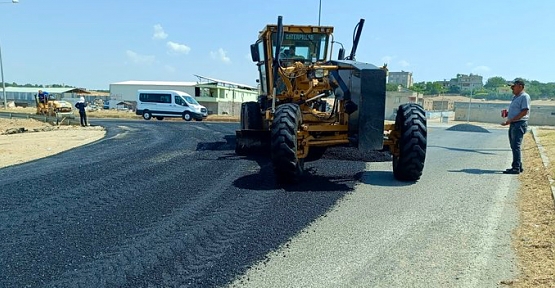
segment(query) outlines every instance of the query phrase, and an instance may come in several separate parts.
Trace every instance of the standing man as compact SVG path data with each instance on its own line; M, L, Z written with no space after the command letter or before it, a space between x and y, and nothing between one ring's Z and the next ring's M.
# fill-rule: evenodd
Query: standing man
M39 90L38 93L38 102L39 100L38 107L37 111L38 110L37 114L43 113L47 110L48 106L47 106L49 94L47 91Z
M87 120L85 108L87 105L85 102L85 101L84 97L80 97L79 101L75 104L75 106L79 111L80 119L80 123L82 127L88 126L87 125Z
M520 78L516 78L510 86L514 95L510 104L507 119L506 121L502 123L503 126L510 125L508 134L513 157L512 167L502 172L505 174L518 174L524 171L522 163L521 148L524 135L527 130L530 111L531 99L529 95L524 90L525 82Z
M38 92L39 102L44 104L46 105L48 101L48 99L49 93L47 91L39 90Z

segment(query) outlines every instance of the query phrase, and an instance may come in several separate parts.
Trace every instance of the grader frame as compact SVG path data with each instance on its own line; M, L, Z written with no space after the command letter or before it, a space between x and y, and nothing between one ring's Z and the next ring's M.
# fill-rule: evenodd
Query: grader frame
M241 110L241 129L236 132L236 154L243 155L261 151L270 154L278 182L295 182L299 180L303 172L305 162L317 160L322 157L327 147L338 146L353 146L364 152L387 149L393 155L393 170L395 178L406 181L417 181L422 174L426 153L427 131L425 113L421 106L415 103L406 103L399 106L395 124L384 124L387 65L379 66L355 61L355 56L364 21L360 20L355 29L353 44L350 54L345 57L345 49L339 49L337 60L331 60L333 49L333 27L328 26L294 25L283 25L281 15L276 25L267 25L260 33L257 42L251 45L252 60L257 63L259 73L260 95L257 101L243 103ZM296 55L288 54L288 50L295 50Z

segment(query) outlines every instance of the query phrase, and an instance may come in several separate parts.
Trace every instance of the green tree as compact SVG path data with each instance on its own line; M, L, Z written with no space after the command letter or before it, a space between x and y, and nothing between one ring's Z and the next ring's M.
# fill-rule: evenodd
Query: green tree
M499 87L506 86L507 84L507 79L506 81L503 77L495 76L497 77L492 77L487 80L485 86L484 84L484 88L488 89L493 90L497 89Z
M408 89L419 93L424 93L426 90L426 83L424 82L417 82L419 83L415 83Z
M461 92L461 90L459 86L455 85L451 85L448 90L448 93L455 94L460 94Z
M427 82L426 85L426 90L425 94L433 95L437 95L443 93L444 91L442 84L438 82Z
M540 89L541 91L541 98L551 98L555 97L555 83L549 83L545 84L542 84Z
M387 83L386 86L386 91L398 91L398 89L399 85L397 84L391 83Z
M542 98L542 93L541 86L543 85L536 81L525 81L526 84L525 87L526 92L531 96L529 97L533 100L536 100Z

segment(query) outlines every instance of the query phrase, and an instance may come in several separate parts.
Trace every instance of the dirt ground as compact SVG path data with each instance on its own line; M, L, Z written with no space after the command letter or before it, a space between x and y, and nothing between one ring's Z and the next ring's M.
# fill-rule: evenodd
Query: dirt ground
M523 158L526 170L518 176L521 184L518 194L518 208L520 215L520 224L513 234L513 245L518 257L521 275L516 279L510 280L504 283L512 287L555 287L555 206L547 174L555 175L552 163L548 169L544 168L538 149L531 134L527 133L525 137L523 149ZM540 132L540 142L544 148L550 149L548 155L555 155L555 147L553 146L555 138L555 131L548 132L544 131ZM555 157L551 157L550 162L555 161Z
M555 179L555 165L545 169L531 133L525 136L523 151L523 159L525 163L526 171L518 176L521 184L518 194L518 207L520 214L520 224L513 232L513 246L517 254L520 274L516 279L507 279L498 284L502 287L555 287L555 207L548 179L549 174ZM104 129L100 127L55 126L31 119L8 119L0 118L0 168L22 163L60 153L72 148L96 141L105 135ZM544 149L544 153L555 163L555 130L539 130L540 140ZM6 130L15 129L28 131L22 133L6 134Z
M10 119L0 118L0 168L22 163L57 154L62 152L100 139L105 135L105 131L102 127L60 126L51 125L43 122L31 119Z

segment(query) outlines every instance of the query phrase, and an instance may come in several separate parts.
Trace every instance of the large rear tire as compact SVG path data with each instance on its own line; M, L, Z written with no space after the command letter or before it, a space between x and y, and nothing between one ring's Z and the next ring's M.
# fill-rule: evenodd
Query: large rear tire
M302 122L301 112L299 106L295 104L288 103L278 106L275 112L271 128L271 157L277 182L280 183L291 183L298 182L303 173L304 167L304 159L297 158L297 132Z
M395 124L395 129L401 132L397 144L399 155L393 157L393 174L396 179L402 181L415 181L419 180L422 174L426 155L427 139L427 125L425 111L420 105L413 103L408 103L399 106L397 113Z
M241 108L241 116L240 122L242 130L260 130L263 128L262 121L262 117L260 113L260 106L258 102L250 101L252 102L246 102L242 103Z

